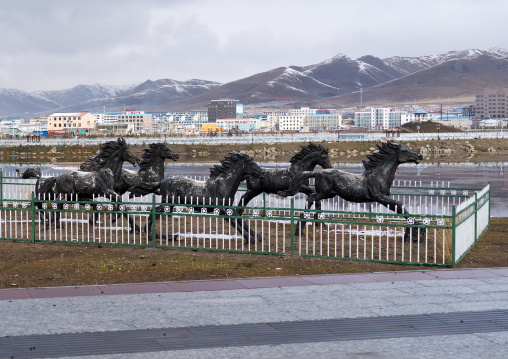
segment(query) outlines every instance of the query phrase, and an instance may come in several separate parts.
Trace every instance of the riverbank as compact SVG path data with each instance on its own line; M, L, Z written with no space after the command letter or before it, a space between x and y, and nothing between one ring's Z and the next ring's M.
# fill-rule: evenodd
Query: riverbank
M422 154L427 162L505 162L508 155L508 139L474 139L472 140L444 140L406 141L400 142L404 147ZM259 161L274 161L287 162L306 142L271 144L239 144L217 145L192 145L172 144L168 140L168 145L181 156L179 162L207 162L220 160L229 152L244 152L249 154ZM20 142L18 146L0 147L0 162L20 164L58 164L81 163L99 151L99 145L87 145L81 144L54 146L47 146L43 144L33 145ZM352 142L328 141L319 143L328 149L332 162L359 162L369 153L375 151L377 142L370 141ZM162 140L155 137L152 142L149 138L145 145L136 145L130 146L136 155L141 156L148 144Z

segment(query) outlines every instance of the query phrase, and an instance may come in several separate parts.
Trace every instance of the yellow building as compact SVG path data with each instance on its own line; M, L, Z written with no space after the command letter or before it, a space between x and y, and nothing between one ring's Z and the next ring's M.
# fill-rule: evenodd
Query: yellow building
M218 127L216 123L205 123L201 125L203 126L202 127L201 131L204 132L216 132Z

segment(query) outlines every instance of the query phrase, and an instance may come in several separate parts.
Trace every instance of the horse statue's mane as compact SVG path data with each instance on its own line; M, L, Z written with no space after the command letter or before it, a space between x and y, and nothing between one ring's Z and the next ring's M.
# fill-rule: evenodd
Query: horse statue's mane
M379 151L374 153L369 154L366 156L369 161L363 160L362 162L364 167L367 171L375 169L386 157L394 155L401 146L398 144L394 144L390 142L383 142L381 145L377 144Z
M299 146L302 148L301 151L296 154L290 159L290 163L293 164L300 162L302 160L308 155L314 152L318 152L320 153L327 154L329 150L325 149L322 145L316 145L310 141L309 145L305 146Z
M118 149L127 145L124 139L120 141L110 141L105 143L101 145L100 149L100 153L94 156L90 156L85 162L80 165L79 169L83 171L95 171L101 168L105 165L107 159Z
M225 158L226 159L219 161L222 163L219 165L215 165L210 168L210 179L216 178L227 171L231 166L237 163L242 160L249 162L254 159L249 155L241 153L234 153L230 152Z
M154 143L150 144L149 148L145 149L144 150L142 157L142 161L139 165L139 171L145 171L150 169L151 165L152 159L155 153L160 146L164 146L164 144L160 143Z

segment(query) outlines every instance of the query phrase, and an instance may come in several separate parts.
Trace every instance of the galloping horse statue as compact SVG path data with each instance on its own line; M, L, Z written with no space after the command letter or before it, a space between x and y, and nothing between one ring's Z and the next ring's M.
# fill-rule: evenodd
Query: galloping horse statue
M417 163L423 159L422 155L403 148L398 144L387 142L377 146L380 151L367 155L367 160L363 160L364 171L362 175L354 174L334 169L328 169L318 172L303 172L297 180L293 182L293 187L286 191L278 192L282 196L288 196L296 194L300 188L299 183L313 177L315 178L315 188L316 192L308 196L306 208L310 209L315 203L315 209L321 210L321 200L338 196L350 202L377 202L399 214L409 214L400 201L390 197L390 189L393 183L397 167L401 164L410 162ZM406 231L405 240L409 239Z
M197 181L184 177L172 177L166 178L159 182L143 183L128 189L131 193L130 197L154 193L159 189L162 203L174 204L168 209L171 212L173 205L183 204L206 205L212 205L233 204L235 194L241 182L248 176L259 178L264 176L263 170L254 162L252 157L246 154L238 153L231 153L222 160L220 165L213 166L210 170L210 178L205 182ZM255 242L255 234L251 232L247 224L241 219L231 220L224 218L227 222L239 231L241 231L246 241ZM148 225L148 231L151 235L152 225L152 216L149 216ZM223 216L226 212L222 207L218 212ZM237 211L233 210L232 216L240 216ZM162 205L156 208L158 212L162 212ZM213 208L206 208L211 212Z
M303 171L312 171L318 165L325 169L333 167L328 156L328 150L321 145L316 145L311 143L307 146L301 146L301 151L293 156L290 161L291 165L286 169L263 169L264 177L260 178L256 176L246 176L247 190L240 200L237 206L244 207L255 197L263 192L276 194L282 191L286 191L291 188L297 192L302 192L308 196L315 192L308 184L308 181L300 181L298 185L294 185L293 180L299 177ZM239 214L243 213L244 209L240 207Z
M120 177L114 184L113 190L121 195L127 192L129 188L140 184L144 182L152 182L161 181L164 177L164 164L166 159L170 159L174 161L178 160L179 156L176 152L172 151L165 143L156 143L150 144L149 148L145 149L142 156L142 160L139 164L139 171L135 172L128 170L122 169ZM100 168L102 160L97 156L93 156L79 166L79 170L87 172L95 171Z
M41 178L36 182L36 195L38 199L51 198L56 198L63 199L63 196L68 195L83 201L92 201L95 196L108 196L115 200L121 195L113 189L116 181L119 181L122 171L123 162L126 161L136 166L140 163L140 159L134 155L123 138L120 138L116 141L105 142L101 147L101 152L96 156L100 165L96 171L91 172L75 171L71 171L55 177ZM57 216L56 220L58 220L58 211Z
M139 171L135 172L128 170L122 169L119 179L114 182L113 190L121 195L127 192L129 188L147 182L152 182L161 181L164 177L164 165L166 158L175 161L180 157L177 153L173 151L164 143L153 143L149 148L145 149L142 155L143 159L139 164ZM93 156L79 166L79 170L87 172L95 171L100 168L102 161L99 156ZM130 225L131 231L139 231L139 226L125 212L124 214ZM113 224L116 220L115 216L112 220Z

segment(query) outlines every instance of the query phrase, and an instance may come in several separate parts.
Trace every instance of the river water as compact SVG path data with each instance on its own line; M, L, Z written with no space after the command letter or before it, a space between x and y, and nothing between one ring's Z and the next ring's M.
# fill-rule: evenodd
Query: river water
M394 185L415 185L427 187L444 187L466 189L480 189L484 187L490 182L492 187L491 216L500 217L508 217L508 184L507 173L508 162L464 163L435 163L405 164L398 167ZM166 175L187 176L202 180L209 175L209 168L218 162L202 163L190 163L172 162L166 164ZM41 169L44 176L58 174L70 170L76 170L77 166L42 165ZM352 173L363 173L363 166L359 163L338 163L333 167ZM290 164L286 162L257 162L261 167L272 168L286 168ZM15 168L26 169L27 165L19 165L1 164L0 168L6 175L14 173ZM125 169L137 170L129 165L125 165Z

